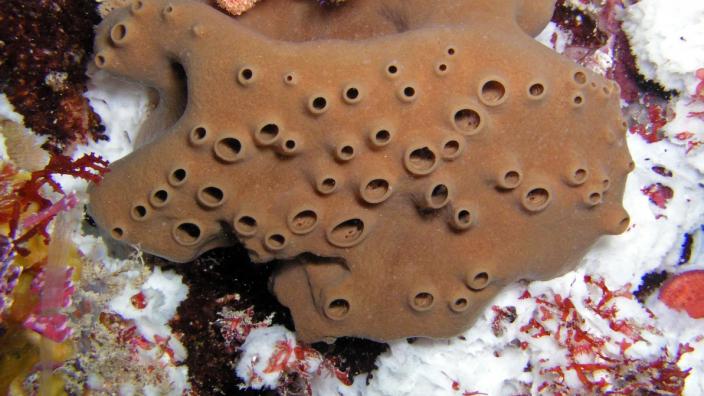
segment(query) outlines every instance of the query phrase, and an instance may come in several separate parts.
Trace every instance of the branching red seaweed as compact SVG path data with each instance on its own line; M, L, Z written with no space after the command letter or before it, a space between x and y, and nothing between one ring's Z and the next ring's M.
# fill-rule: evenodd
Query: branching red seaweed
M157 358L164 355L172 365L177 365L181 363L176 359L174 350L169 345L170 338L162 337L158 335L154 335L154 341L149 340L139 333L137 326L133 320L125 320L120 315L110 312L101 312L99 318L100 323L108 329L116 338L119 343L129 349L130 353L130 357L134 362L138 362L141 358L140 354L145 351L157 350Z
M10 256L15 253L25 256L30 253L23 245L35 235L41 235L47 243L49 236L46 228L57 213L76 205L77 201L74 196L65 194L60 185L54 180L53 176L60 175L66 175L97 183L107 170L108 163L100 157L94 154L88 154L74 160L67 156L60 154L53 154L49 163L44 169L31 173L28 180L18 182L14 180L15 171L11 165L5 164L0 172L0 184L3 193L0 197L0 223L9 224L9 231L7 237L9 244L6 255ZM58 194L62 197L55 202L45 196L46 192L45 186L49 187L53 192Z
M611 290L601 278L585 276L584 281L591 290L590 296L581 301L585 308L607 323L610 329L614 331L613 335L597 335L589 329L594 325L582 315L570 298L559 294L538 296L534 298L538 308L529 322L519 330L532 338L550 337L565 352L566 363L554 365L543 359L539 361L538 373L544 379L535 389L541 394L566 395L578 394L585 390L592 394L631 396L665 391L669 394L681 394L690 369L679 368L678 363L684 354L693 350L688 344L680 344L674 353L666 348L661 349L660 355L651 360L629 357L628 351L635 343L642 341L645 331L657 335L657 330L652 326L640 324L620 317L616 304L618 299L633 300L633 296L629 290L631 285L625 285L616 290ZM575 374L579 387L568 380L568 373ZM649 315L654 315L646 310Z

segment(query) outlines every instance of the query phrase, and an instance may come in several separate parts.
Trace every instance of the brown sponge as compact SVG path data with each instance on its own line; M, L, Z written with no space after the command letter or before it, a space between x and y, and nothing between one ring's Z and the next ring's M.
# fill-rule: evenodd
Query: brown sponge
M553 14L555 0L405 0L349 0L342 6L319 7L316 0L268 0L257 3L257 7L237 18L242 24L271 38L289 41L309 41L319 39L334 39L357 40L431 27L471 25L483 20L486 22L497 18L514 20L529 35L534 36L541 32Z
M117 239L140 246L144 251L184 263L215 247L243 243L255 262L282 260L270 286L275 294L292 312L299 338L309 342L343 335L385 340L411 336L447 337L464 331L503 286L518 279L548 279L570 270L601 235L623 233L630 221L621 203L626 177L633 165L625 141L625 124L619 113L619 87L561 57L528 36L546 22L545 1L452 1L451 13L438 11L400 33L384 28L366 35L362 24L338 28L341 33L293 33L288 41L285 32L229 17L200 2L184 0L135 1L112 14L98 27L96 66L151 87L159 103L146 126L152 132L146 144L116 163L100 185L92 186L90 212L97 223ZM380 2L350 0L360 13ZM248 14L253 22L258 8L267 15L267 0ZM305 21L291 16L290 30L295 31ZM406 1L420 6L446 2ZM407 7L408 21L421 20Z

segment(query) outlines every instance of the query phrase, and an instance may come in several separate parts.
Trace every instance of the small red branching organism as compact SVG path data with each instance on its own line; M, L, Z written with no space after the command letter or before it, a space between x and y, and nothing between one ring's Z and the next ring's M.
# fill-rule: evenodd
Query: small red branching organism
M688 154L702 146L704 142L696 139L692 139L697 135L689 131L684 131L676 134L675 137L676 139L683 142L686 142L687 146L686 154ZM702 112L702 116L704 116L704 112Z
M116 313L108 312L101 312L99 318L99 322L113 334L119 344L126 346L130 353L130 360L136 363L144 358L141 352L154 350L158 352L155 356L158 359L163 356L167 357L169 363L175 365L180 363L176 357L175 352L169 344L171 337L163 337L155 333L153 342L149 340L139 333L137 326L133 320L126 320Z
M565 353L566 362L552 366L545 358L532 363L543 380L536 388L540 394L567 395L580 394L586 390L590 394L618 395L629 396L654 392L669 392L666 394L681 394L689 371L681 369L677 364L682 355L693 350L686 344L680 345L674 355L668 349L662 349L660 355L651 360L630 358L626 352L632 345L644 339L642 335L646 331L657 335L657 330L649 325L643 325L620 317L616 304L619 299L635 299L629 291L631 285L625 285L617 290L610 290L603 279L585 276L584 281L590 289L590 295L582 301L585 308L607 323L610 329L615 332L610 335L600 335L592 331L593 324L581 314L570 297L544 294L533 298L538 308L529 322L521 327L521 331L533 338L550 337ZM568 372L572 372L579 382L578 387L568 381Z
M642 193L649 197L650 201L660 209L666 209L668 203L674 196L674 191L669 187L660 183L656 183L647 186L641 189Z
M49 238L47 227L56 214L64 210L69 209L77 204L76 196L65 194L60 185L53 179L53 175L66 175L93 182L99 182L103 175L108 169L108 163L100 157L94 154L88 154L74 160L67 156L60 154L53 154L47 166L43 169L31 173L28 180L16 181L16 172L11 165L5 164L0 172L0 188L2 192L0 199L0 223L9 224L9 231L6 237L9 241L9 246L5 255L9 257L15 253L25 256L29 254L28 250L22 245L36 235L41 235L47 243ZM63 197L55 202L45 196L45 186Z
M495 305L491 307L495 315L492 321L492 331L495 336L499 337L503 335L506 329L505 323L512 323L516 320L517 316L517 312L515 306L508 306L503 308Z
M675 310L683 310L691 317L697 319L704 318L704 270L692 270L674 276L667 281L665 283L660 290L659 299L664 302L667 306Z
M695 88L695 92L692 96L692 101L697 102L704 103L704 68L700 68L694 73L699 82Z
M268 361L267 367L262 371L266 374L277 373L283 374L279 383L279 389L283 395L286 389L297 388L305 388L305 395L313 395L311 379L314 375L319 376L325 374L332 375L345 385L351 385L352 383L348 373L337 368L337 362L332 359L326 359L318 351L305 345L299 344L292 340L285 339L277 342L275 347L275 351ZM291 386L294 382L298 383L298 386Z
M271 326L273 317L268 317L262 321L257 321L254 319L255 311L253 305L243 310L234 310L226 306L219 314L222 317L215 322L219 328L222 336L225 341L225 346L229 349L233 350L239 347L246 339L252 330L259 328L263 328Z
M318 355L317 351L297 345L299 344L294 345L286 340L277 342L274 353L269 360L267 367L264 369L264 373L273 373L279 371L285 371L290 367L288 366L296 365L299 370L306 367L306 359L316 358ZM294 358L293 362L290 358Z
M338 368L341 364L337 357L326 357L308 345L297 342L293 336L285 335L281 337L277 335L271 354L267 356L255 355L246 369L247 374L246 383L250 386L257 386L263 382L265 377L274 378L277 383L277 388L280 394L290 394L293 389L295 394L304 394L309 396L313 394L312 385L314 378L324 376L331 376L347 386L352 384L349 373ZM217 321L228 348L239 349L253 330L271 327L271 317L267 318L263 322L258 322L253 318L254 308L250 307L242 311L225 310L221 314L222 318ZM267 338L267 343L274 342Z
M663 101L652 94L645 94L642 99L642 104L644 115L643 117L645 121L641 123L637 122L633 122L629 129L631 133L640 135L647 143L656 143L664 139L666 136L664 128L666 125L674 116L668 108L668 103Z

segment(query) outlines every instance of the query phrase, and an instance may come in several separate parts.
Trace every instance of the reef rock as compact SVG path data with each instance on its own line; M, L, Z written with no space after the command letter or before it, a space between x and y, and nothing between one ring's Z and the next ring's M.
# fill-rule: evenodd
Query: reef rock
M626 178L633 165L625 141L626 126L619 112L619 87L557 55L531 38L548 20L551 1L473 0L447 2L452 12L441 11L445 2L408 1L405 9L402 1L383 2L394 11L375 18L378 12L368 11L371 35L356 19L320 27L305 27L304 14L292 12L269 25L255 23L259 6L265 16L267 0L240 19L233 19L200 2L183 0L136 1L108 16L98 28L95 63L100 68L151 87L159 104L144 127L150 137L134 153L115 163L102 183L92 187L90 212L97 223L117 239L140 246L144 251L183 263L212 248L242 243L256 263L280 259L271 283L272 292L292 311L298 336L306 342L347 335L383 340L412 336L448 337L464 331L503 286L519 279L548 279L572 269L599 236L624 232L630 220L621 203ZM341 14L348 3L359 13L382 2L353 0L335 10ZM278 24L289 21L290 37Z

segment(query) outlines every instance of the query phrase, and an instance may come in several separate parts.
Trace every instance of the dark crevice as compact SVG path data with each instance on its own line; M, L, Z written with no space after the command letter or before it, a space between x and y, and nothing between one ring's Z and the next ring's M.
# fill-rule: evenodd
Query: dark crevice
M181 334L180 339L189 352L186 361L192 386L197 394L218 395L240 394L245 395L276 394L272 391L241 390L242 381L233 373L239 355L237 348L227 345L215 321L221 317L217 314L227 307L236 311L254 307L254 321L263 321L273 313L273 323L285 326L290 330L294 329L292 318L287 308L281 305L268 290L269 278L276 269L284 265L295 265L295 261L310 263L338 263L347 267L343 259L322 257L309 253L305 253L292 260L258 264L252 263L243 247L239 245L231 248L216 249L204 254L194 262L183 264L173 264L150 255L149 261L172 269L181 275L189 288L188 298L180 305L176 316L170 323L176 333ZM319 343L311 345L343 371L347 371L351 378L361 373L370 373L376 368L374 364L377 357L389 348L386 344L355 338L339 338L333 344ZM222 297L238 293L241 298L223 303ZM227 234L232 233L231 228L222 222L222 229ZM288 379L286 383L293 387L298 382Z
M660 287L667 279L669 275L665 270L660 272L653 272L643 275L642 281L637 290L633 293L637 300L641 303L645 303L646 299L651 295L657 291Z

